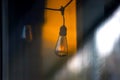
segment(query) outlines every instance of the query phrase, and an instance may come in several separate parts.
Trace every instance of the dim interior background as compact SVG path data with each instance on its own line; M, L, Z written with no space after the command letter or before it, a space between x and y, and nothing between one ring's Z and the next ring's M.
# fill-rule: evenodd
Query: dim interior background
M69 0L33 0L3 0L2 7L2 13L3 25L2 29L3 55L2 53L3 61L2 59L3 67L3 80L91 80L119 80L119 70L114 69L116 68L115 62L119 61L119 56L111 55L110 57L106 58L106 57L101 59L100 55L101 56L103 57L104 56L100 54L98 54L96 44L99 45L104 44L100 50L98 48L98 51L102 51L103 48L105 52L99 52L102 53L106 56L108 56L109 55L105 55L107 47L105 47L105 45L109 45L109 46L113 45L113 43L108 41L114 41L114 39L118 39L119 33L120 28L116 26L120 25L117 22L119 18L114 20L116 23L112 22L110 26L112 26L112 24L116 24L114 28L110 27L110 29L108 28L106 29L111 31L109 33L108 31L109 36L108 36L104 33L103 32L107 32L107 31L103 29L102 35L102 36L106 35L109 40L104 43L102 43L107 39L106 38L101 40L100 41L104 41L103 42L99 44L97 44L96 40L97 38L99 42L99 39L97 31L99 32L102 28L99 29L98 27L104 26L105 22L106 22L110 23L113 18L107 19L114 14L113 12L117 9L119 10L118 6L120 1L116 0L104 0L106 1L98 0L73 0L73 2L67 8L65 12L66 25L68 29L67 37L68 43L68 52L72 55L70 56L61 58L55 55L54 52L54 48L59 35L59 29L62 24L62 17L60 13L59 12L49 11L45 10L45 7L49 7L58 8L62 5L65 5ZM26 25L30 25L32 29L31 31L32 33L32 41L30 42L25 40L22 34L23 34L24 26ZM108 70L108 72L103 69L102 71L101 68L107 65L111 71ZM117 48L117 52L114 51L113 53L120 53L119 48L119 44ZM102 77L101 73L105 71L106 72ZM118 15L120 14L118 10ZM117 35L115 36L115 38L113 34ZM118 44L120 43L115 43ZM105 64L102 63L104 62Z

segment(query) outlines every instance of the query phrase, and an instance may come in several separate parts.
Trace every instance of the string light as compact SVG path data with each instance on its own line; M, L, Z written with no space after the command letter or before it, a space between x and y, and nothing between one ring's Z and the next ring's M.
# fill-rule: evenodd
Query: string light
M60 28L59 36L56 44L55 50L55 54L61 57L63 56L67 56L68 54L68 47L66 35L67 35L67 29L65 25L65 21L64 12L66 8L73 0L70 0L65 6L61 6L61 8L57 9L50 8L46 8L44 9L56 11L60 11L63 18L63 24Z

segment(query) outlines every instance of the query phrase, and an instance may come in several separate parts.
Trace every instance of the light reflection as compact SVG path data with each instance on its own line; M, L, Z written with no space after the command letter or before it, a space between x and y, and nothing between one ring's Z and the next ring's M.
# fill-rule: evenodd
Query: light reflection
M80 49L77 53L77 54L72 57L67 63L67 64L63 66L63 68L59 71L58 71L54 77L54 80L79 80L77 78L79 77L78 74L85 70L87 67L88 69L88 67L90 63L90 54L91 56L90 52L91 54L90 49L90 44L88 43L83 47L85 48Z
M120 35L120 7L119 7L116 12L111 16L113 17L111 17L101 25L99 29L97 31L95 35L96 41L96 45L99 55L99 56L104 57L109 56L107 55L111 55L110 54L113 49L113 47L115 43L118 39Z
M71 72L74 73L78 73L82 70L88 66L89 62L87 53L84 51L80 52L77 52L81 54L78 54L75 56L69 61L68 61L67 65L67 69Z
M118 46L117 46L117 48L115 47L116 46L116 42L118 42L120 36L120 7L118 8L117 11L115 11L115 13L112 15L112 17L110 17L108 20L104 22L103 24L99 26L100 28L97 29L96 33L95 33L95 36L92 37L93 38L93 40L95 39L95 43L94 43L94 41L92 41L91 39L88 42L87 44L84 44L84 47L77 52L79 54L77 54L71 58L67 63L60 71L58 71L58 73L55 76L54 80L80 80L81 79L81 80L92 80L88 78L88 79L86 78L86 79L82 79L82 76L80 76L80 74L84 74L84 73L81 72L87 68L90 69L89 67L91 67L91 65L90 62L93 62L91 60L93 58L94 59L95 57L92 57L93 55L92 53L94 53L94 49L95 49L95 54L99 54L97 55L98 56L98 59L97 59L98 61L95 61L95 63L93 64L92 65L97 65L98 67L96 68L96 70L98 70L98 74L97 75L99 75L101 77L101 75L104 72L105 72L104 69L102 69L106 67L107 68L107 70L109 69L111 71L111 69L113 69L113 72L111 73L112 75L111 76L114 76L113 80L116 80L116 79L114 79L115 78L117 77L113 75L116 75L115 73L119 74L119 73L117 73L118 72L119 66L118 65L119 63L117 65L115 64L118 61L119 62L120 56L117 55L115 58L112 59L112 57L115 57L112 55L112 51L114 51L115 48L115 51L118 51L114 53L120 53L120 46L119 46L119 43L117 43ZM105 58L107 62L107 65L108 67L105 66L104 65L106 63L103 58ZM88 77L87 72L85 73L85 77ZM93 71L91 72L91 74L89 74L90 77L92 75L92 72L95 72ZM108 74L106 73L106 75L103 74L104 76L109 77L109 76L106 76ZM117 61L114 62L114 60L116 60L117 59ZM73 77L76 77L76 78L73 78ZM95 46L93 46L95 44ZM110 68L111 66L112 68ZM114 74L113 72L115 72ZM94 76L95 78L96 76ZM102 78L101 80L103 80ZM106 80L108 80L107 78ZM118 59L117 59L118 56ZM75 75L78 75L78 76ZM111 78L108 78L111 79ZM89 44L89 43L91 43ZM114 55L116 55L114 54ZM100 64L100 66L99 65ZM102 64L102 66L101 65ZM108 65L108 64L110 64ZM101 70L99 71L99 70ZM108 67L109 67L109 68ZM94 69L95 70L95 69ZM79 77L78 76L79 76Z

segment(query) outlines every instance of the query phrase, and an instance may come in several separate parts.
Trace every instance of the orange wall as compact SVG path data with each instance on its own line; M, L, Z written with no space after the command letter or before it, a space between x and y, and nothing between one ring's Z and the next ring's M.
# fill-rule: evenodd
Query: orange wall
M42 32L42 36L43 42L50 42L55 46L56 43L59 35L59 29L61 25L62 27L62 16L60 12L53 11L47 10L45 10L45 22ZM66 8L65 13L66 24L65 22L67 29L67 33L68 49L69 53L73 53L72 54L76 51L76 2L75 0ZM60 8L61 5L64 5L69 1L71 0L48 0L47 3L46 7L55 8ZM52 45L46 45L50 47ZM43 44L44 46L44 43Z
M43 65L47 66L50 65L45 62L47 62L47 58L49 63L51 59L51 62L55 62L54 61L57 57L54 52L56 44L59 34L59 30L62 25L63 21L62 23L62 16L60 12L58 11L59 12L55 11L45 10L45 14L44 19L45 17L45 23L42 29L42 50L43 60L44 58L43 63ZM67 35L68 49L68 53L70 54L74 54L76 51L77 42L75 41L77 41L76 36L77 36L76 33L77 33L76 30L76 0L72 0L74 1L66 8L65 13L65 22L66 22L65 24L67 28ZM46 7L53 8L60 8L63 4L63 7L66 3L70 1L71 0L47 0L46 5Z

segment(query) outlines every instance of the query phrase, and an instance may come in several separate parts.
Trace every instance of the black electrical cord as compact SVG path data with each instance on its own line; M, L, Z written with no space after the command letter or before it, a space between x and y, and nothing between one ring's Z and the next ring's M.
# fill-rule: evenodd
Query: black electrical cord
M56 11L61 11L61 8L57 9L51 8L46 8L44 9ZM65 9L73 0L70 0L63 8Z
M70 0L64 7L65 8L74 0Z
M55 11L60 11L62 16L63 16L63 25L65 25L65 21L64 12L65 8L74 0L70 0L64 7L62 5L61 8L57 9L51 8L46 8L44 9Z
M44 9L56 11L60 11L60 9L56 9L50 8L46 8Z
M65 18L63 14L63 25L65 25Z

